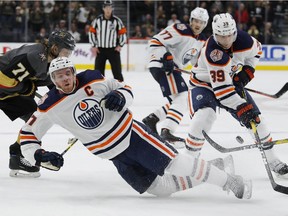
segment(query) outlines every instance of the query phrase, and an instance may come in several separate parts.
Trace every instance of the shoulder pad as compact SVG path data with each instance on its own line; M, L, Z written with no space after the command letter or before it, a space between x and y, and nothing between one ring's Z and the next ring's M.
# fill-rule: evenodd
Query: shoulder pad
M192 35L194 36L192 31L189 25L187 24L181 23L177 23L179 24L174 24L173 27L175 30L177 32L182 35L186 35L190 36Z
M252 38L247 32L243 31L238 31L236 40L233 44L233 51L235 51L235 52L244 50L251 49L253 45L253 40Z
M79 86L77 87L81 88L84 84L85 85L90 82L94 80L100 80L104 79L104 77L99 70L87 70L82 72L81 71L78 75L77 73L77 79L79 83Z
M212 36L208 39L206 47L207 46L205 54L207 60L210 64L219 65L219 66L227 64L228 61L229 63L230 58L229 56L222 47L219 46L215 41Z

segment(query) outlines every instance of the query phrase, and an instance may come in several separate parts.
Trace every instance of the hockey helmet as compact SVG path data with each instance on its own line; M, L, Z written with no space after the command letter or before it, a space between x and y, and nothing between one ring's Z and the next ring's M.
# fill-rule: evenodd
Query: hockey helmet
M197 19L203 21L205 23L203 29L207 26L209 18L209 16L207 10L203 8L197 7L195 9L191 11L190 20L191 23L192 19Z
M48 47L51 48L52 46L52 45L56 44L60 49L65 48L69 50L74 50L75 46L75 42L74 38L68 31L60 30L56 30L51 33L48 40Z
M76 74L76 70L74 65L70 59L66 57L60 57L53 59L50 64L48 72L49 76L50 74L51 79L55 85L53 73L56 71L66 68L72 68L74 73L75 74Z
M212 25L213 35L218 35L225 36L230 35L237 34L237 30L236 23L233 17L228 13L220 13L222 14L218 14L213 17ZM236 37L235 38L236 40Z

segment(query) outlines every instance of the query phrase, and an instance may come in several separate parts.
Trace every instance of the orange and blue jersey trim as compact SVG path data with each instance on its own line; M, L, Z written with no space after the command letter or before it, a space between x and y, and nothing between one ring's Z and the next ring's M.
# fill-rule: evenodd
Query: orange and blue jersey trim
M94 154L97 155L102 154L108 152L116 146L118 145L130 134L132 126L133 121L132 114L127 111L126 110L123 114L113 127L103 135L103 136L96 140L92 142L88 143L84 143L84 146L90 151Z
M33 144L39 144L41 147L41 141L38 140L34 134L34 133L21 130L20 133L20 144L23 145L35 143Z
M152 136L139 125L138 124L138 123L134 121L133 124L133 129L135 133L136 133L143 139L155 148L157 149L164 154L169 158L172 159L176 157L178 153L177 153L176 149L175 151L167 146L164 142L158 139L154 136Z

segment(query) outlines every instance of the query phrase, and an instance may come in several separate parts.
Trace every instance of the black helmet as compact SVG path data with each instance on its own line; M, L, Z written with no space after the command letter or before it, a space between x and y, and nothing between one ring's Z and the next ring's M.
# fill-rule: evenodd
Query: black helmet
M65 48L70 50L74 50L75 46L75 42L74 38L69 32L62 30L56 30L52 32L49 37L48 47L50 47L55 44L60 48Z
M112 0L105 0L103 4L103 7L108 6L112 6L113 5Z

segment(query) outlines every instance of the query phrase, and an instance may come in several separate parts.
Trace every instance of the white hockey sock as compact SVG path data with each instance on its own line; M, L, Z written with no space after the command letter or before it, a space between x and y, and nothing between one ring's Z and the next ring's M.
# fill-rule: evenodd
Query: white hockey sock
M228 176L226 175L228 174L223 171L219 169L213 165L211 165L209 175L208 173L208 177L206 181L208 183L220 186L221 187L223 187L227 181Z
M169 109L170 105L168 102L167 104L166 104L160 108L156 110L153 112L159 119L159 121L163 121L166 117L168 109Z

